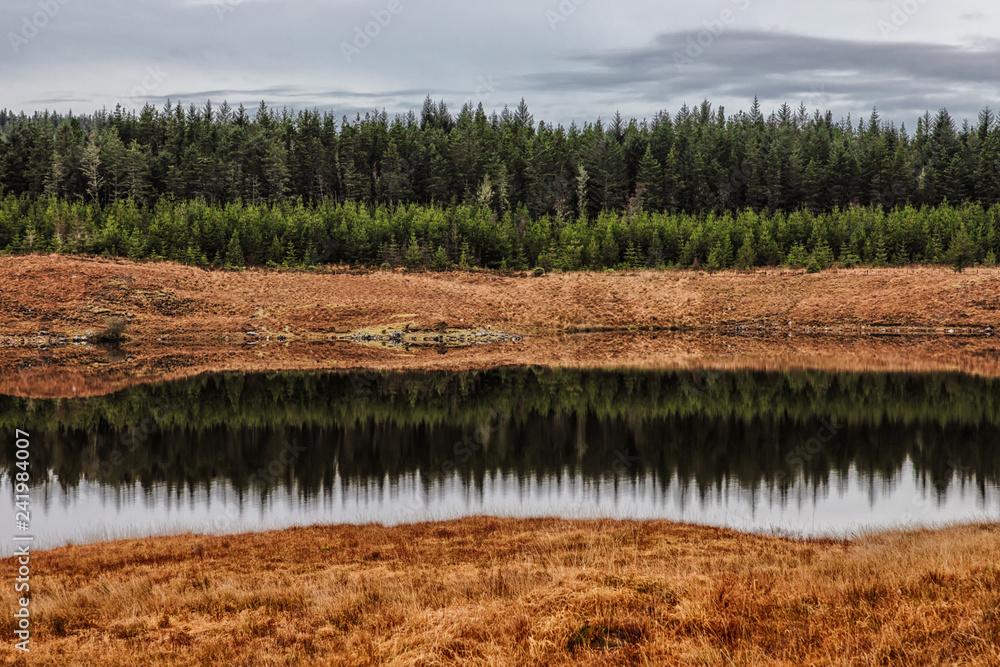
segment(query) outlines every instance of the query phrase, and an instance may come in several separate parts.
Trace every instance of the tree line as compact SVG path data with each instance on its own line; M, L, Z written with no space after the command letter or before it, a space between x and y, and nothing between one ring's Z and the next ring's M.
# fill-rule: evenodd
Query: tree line
M68 117L53 113L28 116L0 110L0 186L6 192L106 204L129 198L146 206L165 196L176 200L202 198L213 204L274 202L293 197L309 202L484 204L499 212L524 206L530 215L594 216L603 210L618 211L627 207L693 214L743 210L826 211L852 204L888 206L975 202L988 206L1000 202L1000 125L991 109L983 109L976 124L957 124L946 110L917 119L915 134L882 120L875 109L867 120L834 122L832 112L792 110L787 104L765 117L756 99L749 111L730 115L706 101L699 107L659 113L650 121L625 120L620 114L578 127L536 122L523 100L516 109L490 113L466 103L457 115L427 98L420 114L389 116L383 111L338 121L332 112L273 110L262 103L255 113L226 105L144 107L139 113L121 109Z
M996 260L995 208L1000 201L1000 122L985 108L975 124L955 122L946 110L919 118L913 135L873 112L867 120L833 120L833 113L783 107L765 117L756 98L749 111L731 115L707 102L641 121L621 117L566 127L535 120L525 102L497 114L466 103L457 115L428 97L420 112L392 117L377 110L352 120L317 111L217 106L148 105L136 113L117 108L83 116L0 112L0 187L5 217L0 218L0 249L20 253L46 249L141 257L164 257L192 263L236 266L264 264L310 265L319 262L433 266L612 268L623 266L750 266L783 263L821 267L830 263L985 262Z
M8 254L63 253L174 261L204 267L239 269L255 266L312 267L331 263L339 266L425 269L484 268L499 270L588 270L664 268L740 269L781 265L817 271L836 265L904 266L914 263L948 263L959 269L975 264L996 265L1000 247L1000 206L972 205L885 209L873 206L814 213L808 210L693 214L642 211L602 212L593 218L543 215L534 219L523 207L502 213L477 205L359 204L324 201L309 205L298 200L258 204L248 203L210 204L203 199L176 201L165 198L147 207L129 199L104 205L46 197L37 198L0 196L0 251Z

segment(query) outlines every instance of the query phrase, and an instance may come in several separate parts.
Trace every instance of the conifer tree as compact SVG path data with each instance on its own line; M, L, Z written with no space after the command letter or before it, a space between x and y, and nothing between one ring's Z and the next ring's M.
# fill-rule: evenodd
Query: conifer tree
M239 270L245 268L245 259L243 251L240 244L239 236L234 230L226 250L225 263L226 268L232 270Z
M948 261L951 263L956 272L961 272L976 262L976 250L972 240L964 225L958 229L953 238L947 252Z
M415 234L411 234L410 242L407 250L406 261L407 268L414 269L423 266L423 253Z
M735 267L742 271L749 271L755 266L756 256L752 244L751 239L746 238L737 254L735 261Z

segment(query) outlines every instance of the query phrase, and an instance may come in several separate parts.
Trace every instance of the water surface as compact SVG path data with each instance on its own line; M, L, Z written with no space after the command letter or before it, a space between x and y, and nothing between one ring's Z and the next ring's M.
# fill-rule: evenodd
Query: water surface
M655 518L806 535L841 535L888 527L1000 519L1000 381L958 374L676 372L546 370L521 368L467 373L306 374L229 374L134 388L98 398L47 401L0 396L0 421L7 433L18 427L32 432L32 525L38 547L113 538L184 532L238 532L316 523L425 521L472 515ZM11 499L12 447L0 455L0 490ZM0 523L8 533L14 522L12 502L0 506Z

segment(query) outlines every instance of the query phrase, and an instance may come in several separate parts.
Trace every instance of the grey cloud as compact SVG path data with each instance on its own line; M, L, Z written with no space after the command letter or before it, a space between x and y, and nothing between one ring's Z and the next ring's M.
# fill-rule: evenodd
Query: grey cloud
M929 108L948 106L957 115L971 115L1000 97L1000 41L980 41L977 48L941 44L872 42L733 29L718 36L701 48L689 48L697 33L675 32L660 35L653 44L633 49L577 54L568 60L565 70L521 76L521 86L530 91L557 91L564 95L584 91L604 91L653 104L666 100L696 102L702 99L741 98L744 104L756 94L764 101L797 103L808 98L834 100L857 111L877 106L886 114L907 120Z
M861 41L857 35L878 39L877 21L892 4L881 0L826 0L820 13L832 20L817 29L813 15L789 10L791 0L756 0L688 66L679 71L674 60L700 32L705 20L720 16L719 6L645 0L619 4L590 0L552 30L544 12L558 9L561 0L400 0L405 10L349 64L340 49L388 0L69 0L29 44L16 54L4 40L0 45L0 105L15 108L54 106L85 111L124 100L132 107L169 100L201 106L208 100L256 106L262 98L270 105L334 110L338 115L384 107L390 114L419 109L425 95L445 100L456 112L463 102L483 102L489 112L526 98L536 118L555 122L586 121L615 112L641 117L707 98L732 110L746 107L756 93L768 109L784 101L831 109L838 116L880 108L884 117L909 123L925 109L946 106L958 116L972 115L998 98L1000 50L996 38L972 35L957 44L953 37L927 36L916 20L889 41ZM964 18L982 13L997 20L993 4L956 0L948 27L994 34L987 19L972 27ZM0 37L17 28L23 17L37 10L39 0L10 0L0 4ZM148 67L167 74L153 86L143 85ZM785 33L758 29L785 20ZM927 5L919 19L926 22L940 6ZM480 83L487 78L497 83L484 92ZM218 6L232 8L219 17Z

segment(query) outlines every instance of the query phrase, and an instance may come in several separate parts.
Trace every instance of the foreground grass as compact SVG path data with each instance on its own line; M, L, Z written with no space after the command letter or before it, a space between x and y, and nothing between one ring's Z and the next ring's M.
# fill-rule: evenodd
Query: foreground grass
M641 664L1000 664L1000 526L988 525L877 535L851 541L797 541L660 522L473 519L395 527L335 525L238 536L184 536L69 547L32 556L34 642L30 663L12 649L11 614L0 616L2 664L73 665L223 665L372 664L406 665ZM5 586L0 597L4 609L14 609L13 586ZM11 558L0 565L14 573Z

